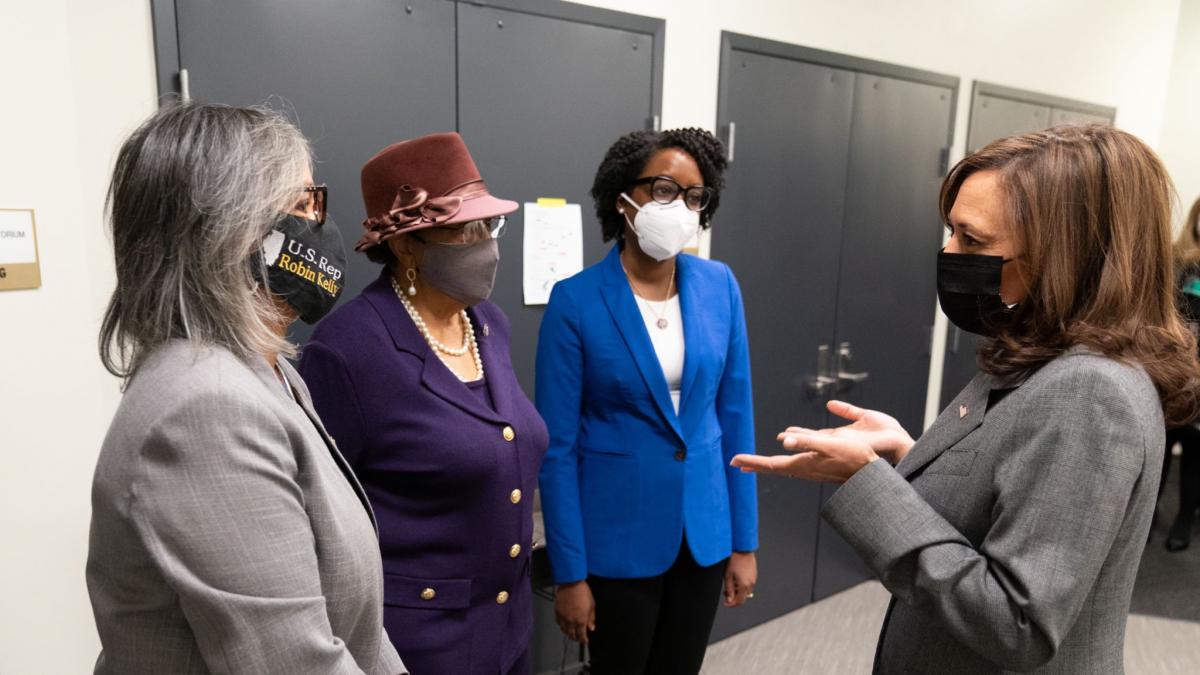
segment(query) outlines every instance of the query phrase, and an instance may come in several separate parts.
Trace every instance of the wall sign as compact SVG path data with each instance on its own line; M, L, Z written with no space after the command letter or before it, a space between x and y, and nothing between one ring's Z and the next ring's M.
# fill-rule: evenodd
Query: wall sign
M36 238L34 214L33 209L8 209L0 208L0 290L31 289L40 287L41 283Z

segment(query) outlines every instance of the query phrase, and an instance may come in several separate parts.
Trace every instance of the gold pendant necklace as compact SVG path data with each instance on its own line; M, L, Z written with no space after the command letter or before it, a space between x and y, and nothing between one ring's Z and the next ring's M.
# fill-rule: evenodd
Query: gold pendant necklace
M667 291L666 299L662 301L663 305L663 310L662 315L657 311L652 303L654 302L640 292L637 285L625 267L623 261L621 261L622 268L635 294L644 300L651 313L656 319L655 325L661 330L665 330L669 326L669 322L665 316L666 311L666 303L670 300L675 274L675 267L673 266L670 274Z

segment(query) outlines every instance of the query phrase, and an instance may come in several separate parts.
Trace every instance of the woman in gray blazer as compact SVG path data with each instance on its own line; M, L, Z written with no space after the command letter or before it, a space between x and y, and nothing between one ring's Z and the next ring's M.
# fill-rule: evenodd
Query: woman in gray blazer
M375 526L366 498L314 411L305 385L284 357L295 353L284 332L295 317L314 322L333 305L343 283L344 253L337 226L324 220L324 187L312 186L309 144L295 127L269 110L182 104L160 110L132 134L119 152L109 196L117 282L101 331L101 354L107 369L124 379L124 396L102 447L94 478L87 583L102 645L96 673L364 673L394 675L405 669L382 628L382 571Z
M858 551L893 595L876 651L875 673L1122 673L1125 624L1136 572L1145 545L1162 464L1163 425L1195 418L1200 372L1193 339L1174 307L1170 228L1172 187L1160 160L1140 140L1109 126L1060 127L997 141L961 161L944 180L939 207L951 237L938 262L939 301L948 318L961 328L990 337L979 353L981 371L916 443L891 416L831 401L829 411L854 422L835 430L786 429L779 438L790 455L736 457L733 464L748 470L843 483L823 508L823 517Z

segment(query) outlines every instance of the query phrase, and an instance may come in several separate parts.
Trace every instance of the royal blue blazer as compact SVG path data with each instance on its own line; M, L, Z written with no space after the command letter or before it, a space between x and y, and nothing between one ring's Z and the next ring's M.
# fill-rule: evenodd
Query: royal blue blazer
M661 575L676 561L684 535L695 562L705 566L720 562L734 551L747 552L757 549L757 510L755 477L728 466L734 454L754 452L751 376L742 298L733 274L726 264L679 254L676 275L684 327L685 355L679 415L675 414L664 375L614 246L605 259L554 286L540 329L536 369L536 406L548 425L550 442L539 476L550 561L556 583L579 581L590 575L615 578L641 578Z

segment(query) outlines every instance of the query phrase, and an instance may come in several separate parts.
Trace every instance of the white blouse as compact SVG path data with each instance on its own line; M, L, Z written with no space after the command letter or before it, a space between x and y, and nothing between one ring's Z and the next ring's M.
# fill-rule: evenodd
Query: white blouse
M675 412L679 413L685 350L683 327L680 303L678 294L665 301L650 301L635 294L635 298L645 323L658 359L666 380ZM660 318L667 321L666 328L659 328Z

